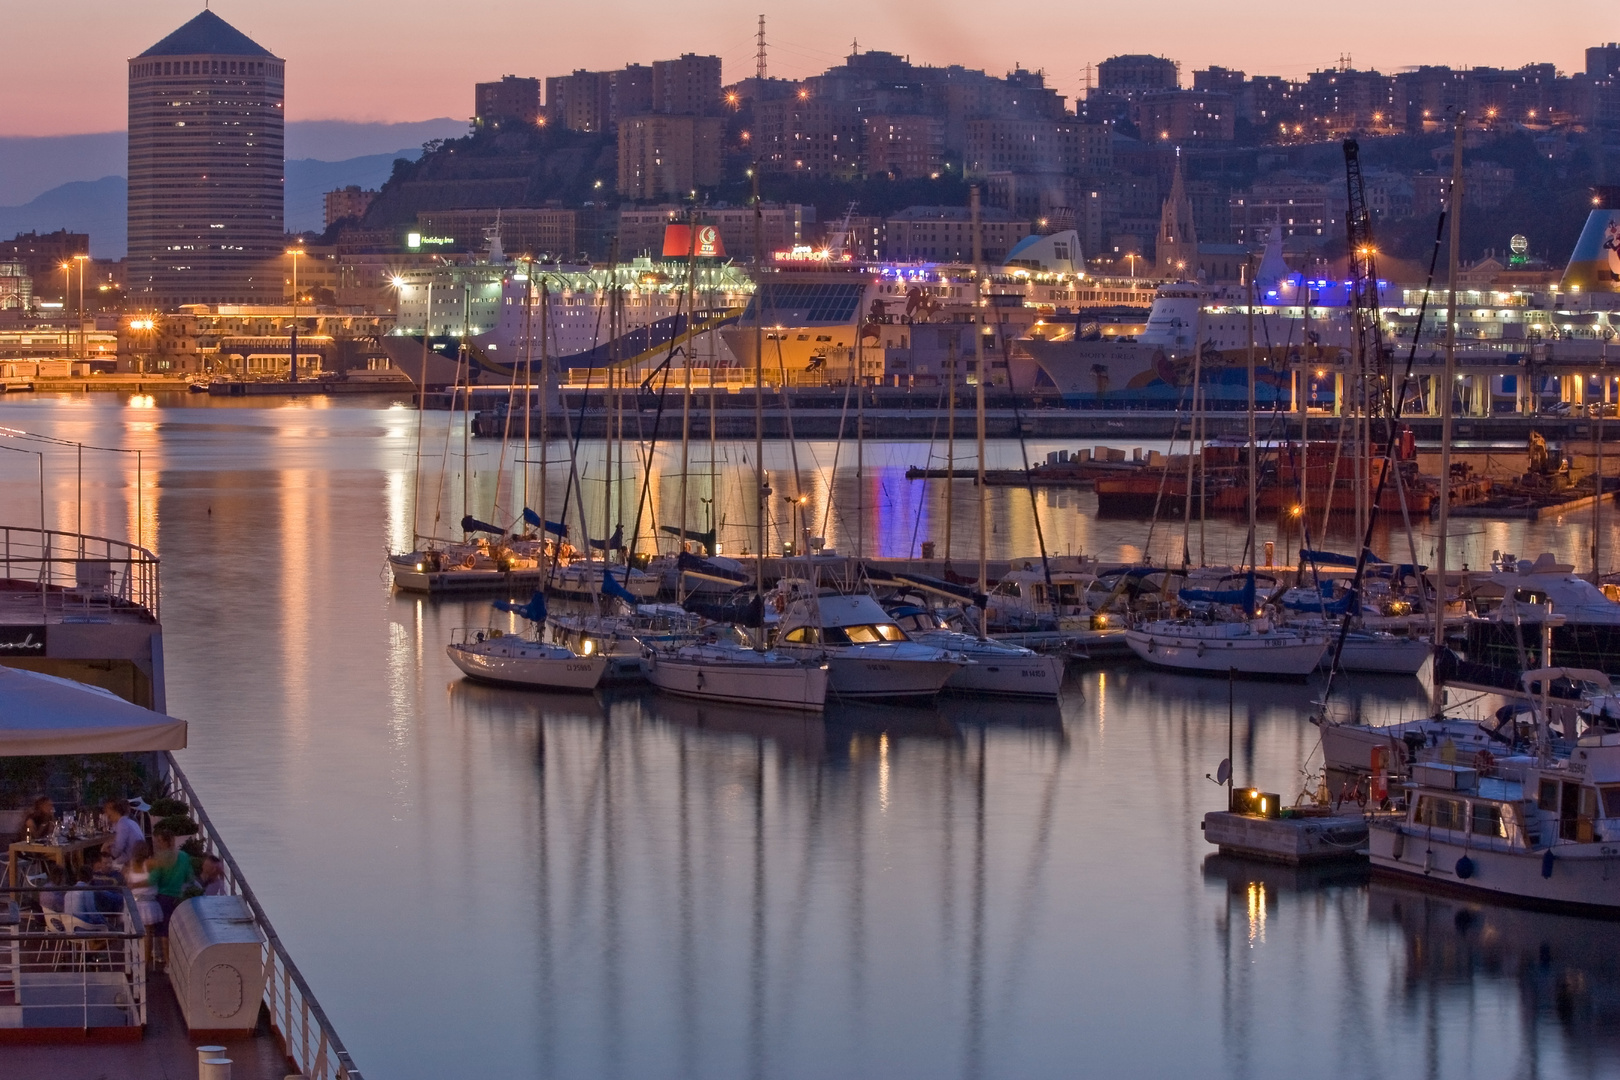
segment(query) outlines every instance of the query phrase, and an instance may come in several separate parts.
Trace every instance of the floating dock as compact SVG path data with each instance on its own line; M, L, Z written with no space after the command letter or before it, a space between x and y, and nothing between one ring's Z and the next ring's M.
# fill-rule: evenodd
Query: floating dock
M1364 860L1369 827L1362 815L1303 813L1287 817L1268 817L1228 811L1206 813L1201 825L1206 841L1217 845L1221 853L1294 865L1339 860Z

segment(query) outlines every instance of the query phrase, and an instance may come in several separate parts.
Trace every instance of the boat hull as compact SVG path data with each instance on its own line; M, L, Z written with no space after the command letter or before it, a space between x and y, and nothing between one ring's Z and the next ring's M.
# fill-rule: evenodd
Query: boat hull
M1526 621L1520 628L1510 622L1491 619L1474 619L1466 624L1466 653L1469 659L1517 673L1521 671L1521 637L1523 654L1530 658L1533 666L1540 664L1542 631L1539 624ZM1620 624L1584 623L1568 623L1552 628L1552 654L1557 664L1599 670L1611 675L1620 675Z
M951 692L1054 699L1059 696L1063 674L1063 662L1059 657L1047 655L1001 657L979 656L971 657L975 662L960 669L948 679L944 688Z
M689 661L668 657L650 651L643 656L642 664L646 679L661 691L691 698L768 708L789 709L799 711L823 711L828 690L828 669L814 664L729 664L711 660Z
M1152 665L1172 670L1225 676L1230 670L1247 677L1303 680L1316 670L1328 646L1325 640L1284 636L1220 637L1134 630L1125 633L1135 655Z
M1366 639L1368 638L1347 637L1340 661L1340 670L1348 672L1416 676L1432 652L1432 645L1420 639ZM1336 642L1331 637L1321 665L1325 670L1332 662Z
M1463 891L1526 903L1613 914L1620 911L1620 845L1561 845L1553 847L1550 867L1545 860L1548 849L1499 850L1482 846L1476 838L1453 837L1448 830L1419 829L1403 822L1373 822L1368 841L1369 856L1375 872L1393 875L1447 891ZM1459 862L1466 856L1470 863L1468 877L1459 873Z
M927 660L890 658L859 655L832 655L827 661L829 672L829 691L840 698L875 700L887 700L934 697L965 665L949 660Z
M533 689L588 691L595 689L607 668L606 657L552 657L522 656L520 648L511 655L502 655L497 651L477 650L450 644L447 653L452 662L468 677L482 682Z

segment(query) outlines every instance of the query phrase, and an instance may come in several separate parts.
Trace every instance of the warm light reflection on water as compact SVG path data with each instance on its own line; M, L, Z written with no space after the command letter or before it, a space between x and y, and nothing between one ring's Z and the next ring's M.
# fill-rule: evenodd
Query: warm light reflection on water
M453 627L487 622L484 601L433 602L389 592L381 557L409 531L415 430L385 406L160 401L139 420L115 398L0 401L0 424L144 450L143 517L162 558L169 703L193 724L183 761L282 935L362 1067L375 1077L973 1077L1378 1075L1391 1077L1604 1076L1620 1071L1620 945L1610 924L1482 907L1385 886L1354 871L1294 871L1215 856L1197 825L1224 797L1205 777L1228 752L1228 685L1119 664L1072 674L1060 706L952 699L927 708L836 707L820 718L713 707L637 692L551 697L464 683L442 651ZM1237 685L1233 695L1234 777L1290 796L1306 782L1318 731L1304 720L1321 686ZM943 493L902 476L927 446L870 445L871 540L889 554L942 533ZM1144 523L1094 520L1085 493L1039 499L1049 543L1108 554L1145 541ZM87 527L120 535L134 521L134 458L101 453L85 478ZM1471 523L1462 550L1583 553L1590 537L1578 519L1540 525ZM845 546L853 530L826 501L853 491L852 453L829 483L830 443L800 447L805 490L831 541ZM1372 715L1412 714L1424 696L1414 681L1350 680L1346 705ZM747 447L722 447L721 516L737 545L745 538ZM38 504L32 458L0 461L0 508L26 525ZM1027 492L994 491L997 553L1032 541ZM72 460L47 460L48 509L59 516L74 504ZM972 559L977 510L968 484L956 498L958 558ZM1225 559L1240 528L1219 522L1208 534ZM658 522L669 519L678 485L657 484ZM479 471L471 506L489 508L493 477ZM701 522L707 470L688 493ZM786 447L769 446L771 469L787 469ZM1017 443L993 447L996 462L1016 461ZM587 506L601 510L602 485L586 485ZM429 417L430 443L447 431L442 415Z

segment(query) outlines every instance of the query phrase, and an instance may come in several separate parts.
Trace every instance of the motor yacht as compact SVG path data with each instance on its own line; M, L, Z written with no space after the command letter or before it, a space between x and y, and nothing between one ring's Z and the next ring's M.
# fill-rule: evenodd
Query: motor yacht
M980 638L954 630L942 619L927 609L908 605L893 609L890 614L912 642L962 654L973 662L957 671L945 684L946 690L972 693L1056 699L1059 695L1065 666L1059 656L1038 653L1031 649L990 638Z
M1580 737L1567 760L1551 755L1542 720L1543 740L1539 754L1500 758L1486 767L1438 762L1416 763L1396 814L1373 816L1367 846L1374 871L1396 874L1432 886L1481 892L1500 898L1610 913L1620 910L1620 733L1595 731Z
M871 595L816 592L791 599L780 589L775 600L783 606L774 648L783 654L804 659L821 658L829 665L829 691L840 698L891 699L931 697L939 693L954 675L973 662L960 651L912 641ZM783 584L795 593L792 581Z

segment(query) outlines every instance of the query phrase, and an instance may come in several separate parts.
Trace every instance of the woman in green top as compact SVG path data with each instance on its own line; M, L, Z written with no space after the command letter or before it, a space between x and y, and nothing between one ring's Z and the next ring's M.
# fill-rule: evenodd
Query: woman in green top
M155 931L158 936L167 937L169 918L182 899L187 885L194 875L190 856L179 848L176 836L160 825L153 833L155 850L149 864L150 886L156 889L158 902L164 918Z

